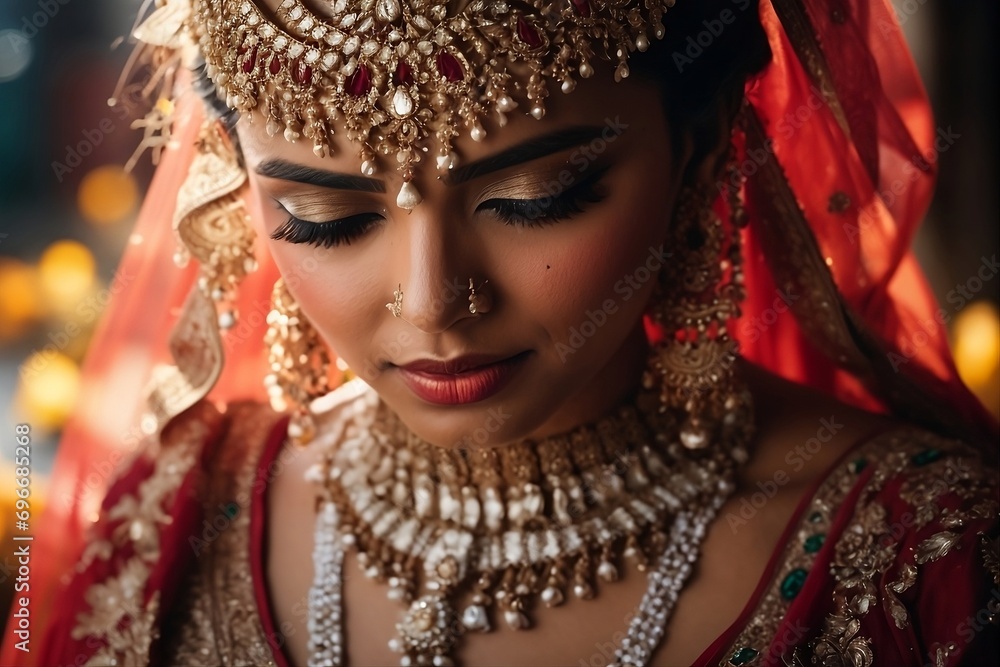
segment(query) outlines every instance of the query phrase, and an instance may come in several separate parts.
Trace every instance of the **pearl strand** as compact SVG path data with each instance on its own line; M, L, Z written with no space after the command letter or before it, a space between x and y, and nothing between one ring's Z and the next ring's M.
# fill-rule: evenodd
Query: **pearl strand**
M308 597L309 667L335 667L343 664L342 583L342 569L344 553L338 537L338 513L335 503L325 501L317 514L313 558L315 573Z
M679 513L671 530L668 544L655 569L650 573L647 590L620 646L616 651L611 667L645 667L665 635L666 627L684 585L689 577L698 558L708 528L719 510L733 490L731 483L720 480L719 490L707 499L708 505L692 512Z

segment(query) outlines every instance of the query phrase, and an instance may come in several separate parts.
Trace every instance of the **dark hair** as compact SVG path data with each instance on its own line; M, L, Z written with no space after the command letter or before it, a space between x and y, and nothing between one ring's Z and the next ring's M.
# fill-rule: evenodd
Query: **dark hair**
M192 86L195 92L201 97L206 111L211 117L218 118L223 124L235 142L236 136L234 131L238 116L238 112L228 107L225 100L220 95L214 83L207 74L207 66L204 60L200 58L192 68Z
M630 59L630 69L633 75L660 83L674 147L679 145L679 139L686 133L692 133L696 152L707 142L714 144L718 130L717 115L720 104L725 106L731 118L738 110L746 82L764 69L771 59L772 55L758 12L758 0L680 0L664 16L665 35L662 40L653 40L647 52L635 52Z
M631 53L629 64L631 75L657 81L662 87L664 108L667 113L673 146L678 146L680 137L687 133L693 134L696 152L707 143L714 143L718 130L716 119L719 104L727 105L732 114L736 112L746 81L764 68L771 58L771 52L758 16L758 0L681 0L664 15L665 37L661 40L651 39L648 51ZM219 118L231 133L239 115L228 107L207 75L205 63L201 61L193 70L194 88L201 96L209 113Z

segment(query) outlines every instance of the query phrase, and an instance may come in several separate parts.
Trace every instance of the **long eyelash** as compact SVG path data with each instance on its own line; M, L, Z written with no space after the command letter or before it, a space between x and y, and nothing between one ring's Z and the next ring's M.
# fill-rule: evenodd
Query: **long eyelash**
M270 238L274 240L281 240L297 244L308 244L326 248L342 245L348 245L371 229L381 219L379 215L369 213L356 215L338 220L320 223L306 222L292 216L271 234Z
M496 199L487 201L480 205L480 209L489 210L505 224L515 226L544 226L570 217L583 211L587 205L599 203L606 197L596 186L606 170L600 170L589 175L583 180L560 195L550 198L528 199Z

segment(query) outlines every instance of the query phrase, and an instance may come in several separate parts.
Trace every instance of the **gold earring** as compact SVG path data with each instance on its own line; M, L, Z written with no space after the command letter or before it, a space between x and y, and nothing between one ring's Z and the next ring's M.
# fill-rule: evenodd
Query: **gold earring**
M490 311L491 304L488 298L483 293L477 293L477 289L481 289L490 281L486 280L476 289L473 279L470 276L469 283L469 294L468 299L470 303L468 309L471 314L484 314Z
M746 219L738 191L728 201L732 222L731 234L727 244L722 223L712 208L713 194L712 189L684 187L679 195L667 243L675 251L672 262L661 271L656 295L651 304L651 316L662 327L663 339L654 347L652 368L643 381L648 390L659 384L661 410L675 412L681 421L680 440L689 449L702 449L717 437L752 428L752 399L737 374L738 344L729 335L726 322L740 315L739 303L743 297L742 281L741 231ZM745 432L740 440L746 441L749 437Z
M315 434L315 423L310 408L311 401L329 392L329 376L330 356L326 346L313 326L306 318L282 278L275 283L272 295L272 308L267 317L268 328L264 341L269 347L269 362L270 372L264 380L273 409L281 412L291 409L292 413L288 431L289 436L295 444L304 445L311 441Z
M395 291L394 289L394 301L390 303L386 303L385 306L392 314L396 318L401 318L402 306L403 292L401 288L401 284L400 283Z
M175 364L157 367L148 390L148 408L155 421L156 430L208 394L221 374L223 363L223 354L220 330L232 327L238 316L233 305L239 283L258 266L254 256L254 235L240 191L246 180L246 174L220 124L208 118L202 124L196 145L197 151L178 194L172 227L181 245L174 256L175 263L182 268L193 258L199 262L199 276L195 287L188 296L179 319L170 335L170 348Z

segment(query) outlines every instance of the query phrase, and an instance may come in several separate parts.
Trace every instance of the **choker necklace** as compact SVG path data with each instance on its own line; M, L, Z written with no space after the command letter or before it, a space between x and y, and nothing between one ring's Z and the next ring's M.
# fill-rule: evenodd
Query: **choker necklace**
M614 664L643 665L660 641L679 592L689 576L710 523L733 489L735 471L746 459L753 421L750 395L742 386L727 395L713 439L695 450L682 445L681 431L686 415L663 407L659 391L647 381L633 402L608 417L559 436L490 448L454 450L436 447L418 438L367 388L345 407L323 437L330 443L322 464L313 467L308 478L322 487L314 553L315 579L309 595L310 665L340 665L344 663L341 597L341 572L344 552L354 550L367 577L388 584L388 596L408 607L389 646L402 654L400 665L455 666L452 654L465 632L486 632L500 619L513 629L529 628L532 605L559 606L568 593L587 600L597 595L596 584L617 581L620 567L629 561L649 576L646 594L615 656Z

